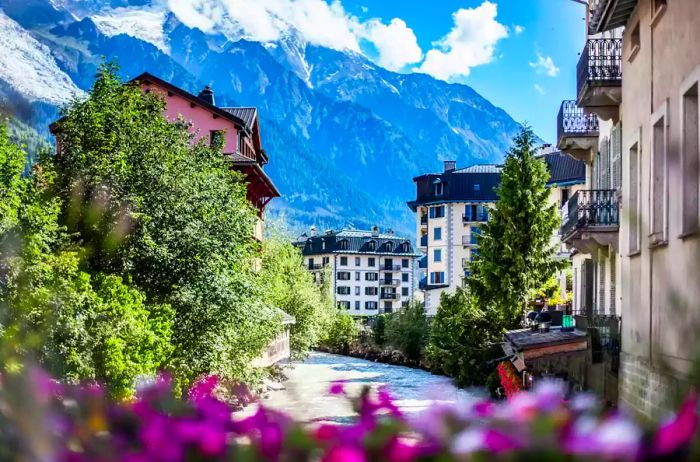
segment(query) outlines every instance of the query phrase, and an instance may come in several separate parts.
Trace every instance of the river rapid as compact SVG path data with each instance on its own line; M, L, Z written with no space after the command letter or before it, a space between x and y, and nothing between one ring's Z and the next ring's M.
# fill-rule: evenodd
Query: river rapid
M346 422L354 415L347 398L329 395L328 390L333 381L345 380L345 388L351 396L356 396L365 384L375 388L386 385L402 411L408 413L418 412L435 403L465 400L485 394L482 390L462 390L454 386L448 378L417 369L372 362L366 360L324 353L313 353L305 361L293 363L286 367L284 373L288 378L279 390L273 391L261 402L265 407L282 411L299 421L306 422L327 421L341 423Z

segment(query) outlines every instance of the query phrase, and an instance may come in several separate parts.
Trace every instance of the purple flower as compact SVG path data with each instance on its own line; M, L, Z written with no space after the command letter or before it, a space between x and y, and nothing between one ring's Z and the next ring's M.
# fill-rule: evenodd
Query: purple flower
M564 449L571 454L595 456L623 460L634 460L639 453L642 434L641 430L630 420L616 413L601 423L592 417L583 417L578 419L565 437Z
M687 445L697 430L698 424L698 415L697 411L698 403L698 396L697 391L693 389L682 405L678 415L674 418L663 423L654 437L653 448L654 453L658 455L668 455Z
M338 446L330 449L321 460L323 462L366 462L367 459L362 448L349 446Z
M340 395L345 394L345 382L343 381L333 381L329 389L329 394L334 395Z
M480 428L470 428L457 435L452 446L453 452L458 455L468 455L475 452L485 451L496 454L513 451L522 447L522 444L514 437L496 429Z

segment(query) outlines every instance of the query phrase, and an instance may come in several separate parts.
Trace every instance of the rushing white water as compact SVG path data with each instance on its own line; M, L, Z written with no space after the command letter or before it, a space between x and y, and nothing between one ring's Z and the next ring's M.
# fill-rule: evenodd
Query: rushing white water
M308 422L313 421L325 421L344 422L353 415L350 404L346 398L328 395L329 386L335 381L343 380L347 391L352 396L357 395L363 386L369 385L375 388L385 384L396 399L397 405L405 412L414 412L422 410L436 402L452 402L470 398L481 392L472 390L461 390L455 387L448 378L431 374L425 371L398 366L384 364L348 357L314 352L306 361L290 365L285 372L289 379L283 383L284 389L272 392L262 403L266 407L283 411L297 420Z

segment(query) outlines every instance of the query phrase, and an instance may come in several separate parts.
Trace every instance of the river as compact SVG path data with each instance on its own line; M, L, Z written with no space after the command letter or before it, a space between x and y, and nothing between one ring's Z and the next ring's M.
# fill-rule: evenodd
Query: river
M323 353L314 353L303 362L293 363L284 370L288 380L283 383L283 389L273 391L261 402L266 407L283 411L297 420L305 422L318 421L329 421L341 423L351 418L353 412L346 398L328 395L329 386L335 381L342 380L346 382L346 389L352 396L357 395L364 385L375 387L386 385L403 411L408 413L420 411L437 402L454 402L460 400L465 400L483 392L462 390L454 386L448 378L431 374L422 370L373 362L361 359Z

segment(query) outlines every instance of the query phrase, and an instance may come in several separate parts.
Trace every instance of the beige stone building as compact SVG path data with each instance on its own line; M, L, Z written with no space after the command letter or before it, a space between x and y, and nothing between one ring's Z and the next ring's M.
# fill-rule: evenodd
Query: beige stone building
M620 404L651 418L669 410L676 395L683 393L687 375L695 359L700 328L700 249L698 241L699 215L699 165L698 84L700 77L700 3L696 0L592 0L587 8L587 39L577 71L577 101L563 105L559 120L561 150L587 161L591 191L570 206L569 218L577 219L573 231L563 229L563 237L575 248L591 257L592 263L578 263L581 286L574 305L580 308L591 306L589 314L621 315ZM600 326L601 337L614 331L614 325Z

